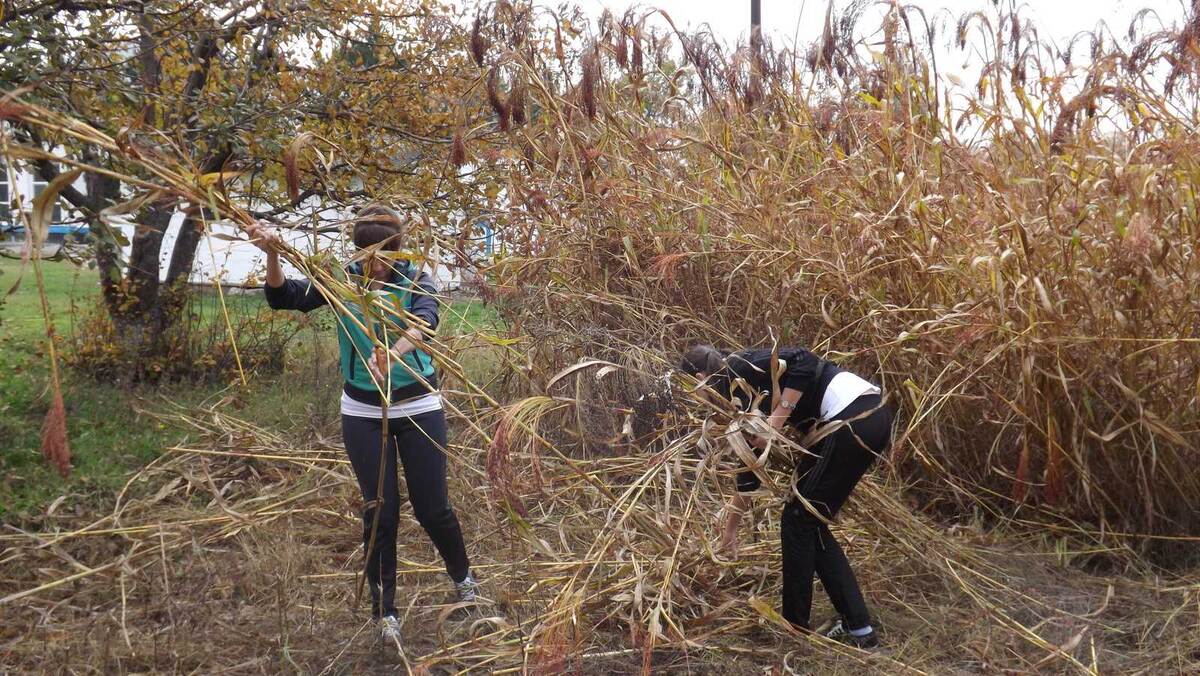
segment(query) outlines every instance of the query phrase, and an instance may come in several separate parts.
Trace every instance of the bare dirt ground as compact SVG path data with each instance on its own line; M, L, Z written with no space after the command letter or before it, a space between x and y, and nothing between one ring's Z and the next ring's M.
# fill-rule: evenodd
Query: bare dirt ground
M453 448L452 491L486 601L470 610L453 605L450 586L431 545L409 514L401 525L399 597L403 604L403 647L383 643L358 591L357 490L334 436L295 443L216 409L165 414L164 420L191 430L190 438L134 477L104 515L51 512L38 524L10 524L0 536L0 670L16 673L459 673L463 672L692 673L1196 673L1200 665L1200 587L1192 580L1148 575L1134 568L1089 574L1076 562L1095 560L1096 551L995 536L969 526L950 529L925 521L873 481L862 488L839 529L884 633L887 654L872 655L787 631L773 614L778 591L775 510L764 505L735 562L714 555L705 538L716 518L716 503L694 457L613 457L573 460L541 459L544 482L540 493L527 495L528 529L518 528L488 496L482 451L462 442ZM598 494L597 481L617 499ZM831 612L819 604L815 618Z

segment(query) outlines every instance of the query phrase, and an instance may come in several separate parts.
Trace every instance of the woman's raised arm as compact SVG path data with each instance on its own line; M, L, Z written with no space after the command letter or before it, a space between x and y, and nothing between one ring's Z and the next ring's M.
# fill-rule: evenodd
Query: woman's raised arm
M264 295L271 309L286 309L307 312L328 304L325 298L308 280L293 280L285 278L278 253L282 241L274 231L257 223L245 228L251 243L266 254L266 282L264 286Z

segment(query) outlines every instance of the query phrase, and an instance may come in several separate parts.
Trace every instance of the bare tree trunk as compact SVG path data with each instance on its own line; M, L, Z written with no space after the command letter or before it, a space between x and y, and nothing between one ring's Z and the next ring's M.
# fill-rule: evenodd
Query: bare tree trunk
M180 273L187 279L199 240L186 220L174 245L166 286L161 283L161 260L163 239L175 212L174 202L150 204L139 215L124 276L125 284L113 294L120 297L119 303L109 302L110 315L120 340L129 354L148 357L161 351L167 333L178 317L185 302L184 291L173 283ZM144 103L141 120L148 126L154 127L158 121L157 99L161 84L161 65L155 46L154 27L142 4L138 13L139 49L137 59L140 71L138 81ZM215 46L215 40L207 38L198 46L195 56L200 66L189 75L185 93L189 101L193 101L203 88Z
M118 293L121 300L118 311L113 312L110 302L110 313L117 336L127 355L134 355L139 358L156 355L160 352L169 322L165 321L161 306L160 255L163 237L173 214L173 208L163 205L153 205L142 212L134 234L125 276L125 283Z
M150 203L137 216L128 259L122 257L121 237L99 217L101 210L122 200L122 183L110 177L88 173L84 191L67 185L60 196L84 214L92 230L104 306L126 357L160 356L174 333L187 302L187 285L203 234L203 216L191 215L184 219L170 255L165 277L162 270L163 242L177 204ZM248 33L260 31L246 75L246 87L254 87L257 77L268 76L273 62L275 36L284 18L271 12L260 12L248 17L240 17L241 10L231 12L207 30L197 32L189 42L188 73L181 87L179 105L163 106L162 37L172 29L154 12L151 0L132 0L118 5L135 19L136 52L128 62L138 70L130 84L141 107L139 121L146 129L170 132L171 138L182 137L182 147L209 149L194 159L201 174L222 171L233 152L223 129L208 130L198 116L203 107L203 96L222 46ZM15 129L35 146L51 148L54 142L40 137L35 129L15 122ZM38 175L49 182L61 172L51 159L35 160ZM89 146L81 150L84 162L101 167L113 161Z
M151 311L157 299L160 285L160 254L163 237L173 214L173 209L165 208L161 206L151 206L143 211L133 237L126 275L131 303L129 310L131 315L142 315Z
M90 173L86 175L87 195L81 200L72 200L73 205L85 212L89 226L93 231L93 239L95 243L95 258L100 276L102 295L108 311L112 316L120 311L122 272L120 261L120 246L109 231L109 226L100 219L99 214L102 209L119 201L121 188L120 181L111 177L99 174Z
M203 224L197 219L193 217L187 217L182 223L172 251L165 282L167 286L173 288L179 285L187 283L194 265L197 248L203 234Z

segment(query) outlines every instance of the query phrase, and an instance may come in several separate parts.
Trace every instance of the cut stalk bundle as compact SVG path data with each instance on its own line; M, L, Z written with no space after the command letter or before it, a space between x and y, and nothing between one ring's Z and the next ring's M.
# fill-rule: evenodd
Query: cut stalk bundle
M441 564L414 521L404 520L399 538L400 584L412 601L404 622L404 655L415 670L580 670L588 673L731 670L789 664L802 672L937 673L985 662L997 669L1078 672L1188 671L1198 666L1194 587L1185 579L1141 574L1099 575L1061 567L1059 556L1087 556L1088 548L1001 544L969 524L952 531L913 513L892 490L870 478L842 520L848 550L888 632L892 654L885 659L796 635L780 623L775 607L778 532L766 514L747 535L736 563L713 553L711 542L731 469L721 426L709 425L708 430L677 438L652 457L542 458L544 490L530 507L522 538L502 547L510 522L502 510L465 508L482 485L476 473L488 452L485 439L464 434L451 449L451 491L471 542L473 565L489 601L478 614L454 621ZM225 401L202 411L163 405L145 413L188 432L190 437L131 478L108 514L84 520L58 516L53 527L0 534L0 561L9 573L0 585L8 635L34 637L54 631L59 643L23 640L10 643L5 666L32 668L70 664L71 656L107 649L113 658L159 670L176 663L208 671L240 670L247 661L290 659L303 671L363 671L382 659L361 614L346 610L353 601L357 487L341 448L324 441L302 445L231 414ZM514 468L532 463L528 444L510 444ZM121 637L106 647L87 643L87 627ZM786 485L788 471L772 464L767 475L777 489ZM532 403L509 416L536 418ZM285 647L281 623L295 643ZM694 452L703 437L708 454ZM81 609L65 614L64 601ZM1134 640L1151 632L1153 643Z

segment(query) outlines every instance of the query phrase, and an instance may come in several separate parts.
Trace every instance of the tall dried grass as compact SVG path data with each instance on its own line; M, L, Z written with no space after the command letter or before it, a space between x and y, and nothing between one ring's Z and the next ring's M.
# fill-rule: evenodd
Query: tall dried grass
M532 34L527 14L501 2L462 37L498 118L491 157L512 167L501 225L508 254L484 272L509 332L430 341L446 375L455 427L452 487L490 605L456 625L452 605L434 604L436 556L412 523L405 524L402 573L411 597L403 658L371 651L353 604L355 483L333 443L296 444L231 415L225 406L165 414L194 437L136 476L108 515L3 534L1 605L20 614L2 636L7 662L69 669L80 652L129 669L356 671L380 668L496 672L818 671L823 673L1193 671L1200 665L1194 579L1154 570L1134 550L1151 541L1196 546L1197 343L1193 287L1198 279L1195 116L1143 73L1118 68L1125 57L1107 42L1084 74L1050 71L1054 51L1012 14L966 16L958 32L978 31L994 56L970 101L950 106L913 12L893 6L880 58L866 61L854 37L856 12L830 17L811 58L768 49L758 58L731 58L703 38L656 31L632 17L570 44L557 20L553 36ZM697 337L731 345L796 341L826 352L884 384L906 421L884 470L864 482L842 521L849 549L894 652L878 657L791 631L772 608L778 593L777 523L766 505L735 562L712 551L713 535L734 471L750 452L741 432L762 422L690 395L687 380L664 375L681 347ZM143 185L249 222L229 196L160 157L141 162ZM321 255L308 257L284 250L336 305L361 302ZM29 107L21 120L122 152L112 141L71 120ZM763 470L776 492L786 491L788 439L776 438ZM950 526L921 512L967 512L1009 518L1008 540L967 517ZM482 347L495 357L501 375L484 384L463 368L465 351ZM1139 63L1164 62L1186 79L1171 38L1139 51ZM525 121L513 119L511 102L493 60L519 89ZM666 61L675 45L689 62L680 70ZM1071 562L1120 564L1118 569L1066 567ZM1098 133L1099 119L1121 132L1106 139ZM552 66L576 82L555 83Z
M503 215L513 255L492 269L496 285L515 291L503 305L509 322L538 332L538 353L549 373L584 356L601 356L662 373L680 348L696 338L736 346L791 342L813 346L884 384L908 421L888 469L948 512L984 506L998 517L1031 516L1029 505L1097 532L1200 536L1200 364L1200 327L1194 290L1200 282L1200 206L1191 187L1199 178L1195 87L1165 93L1163 75L1188 72L1196 56L1162 36L1141 38L1134 25L1130 51L1100 38L1087 66L1059 67L1070 55L1040 40L1028 20L1006 9L968 14L957 23L958 39L991 55L973 92L938 77L931 50L938 24L915 9L889 8L882 44L866 44L854 27L862 3L839 18L832 13L808 63L785 50L764 53L762 93L747 111L750 61L693 35L677 43L647 38L643 47L659 67L642 82L617 55L581 44L579 98L544 81L528 93L545 112L511 137L533 145L508 187L513 207ZM544 66L515 51L507 57L534 79ZM669 55L684 54L686 70L670 71ZM690 78L704 102L678 93Z

